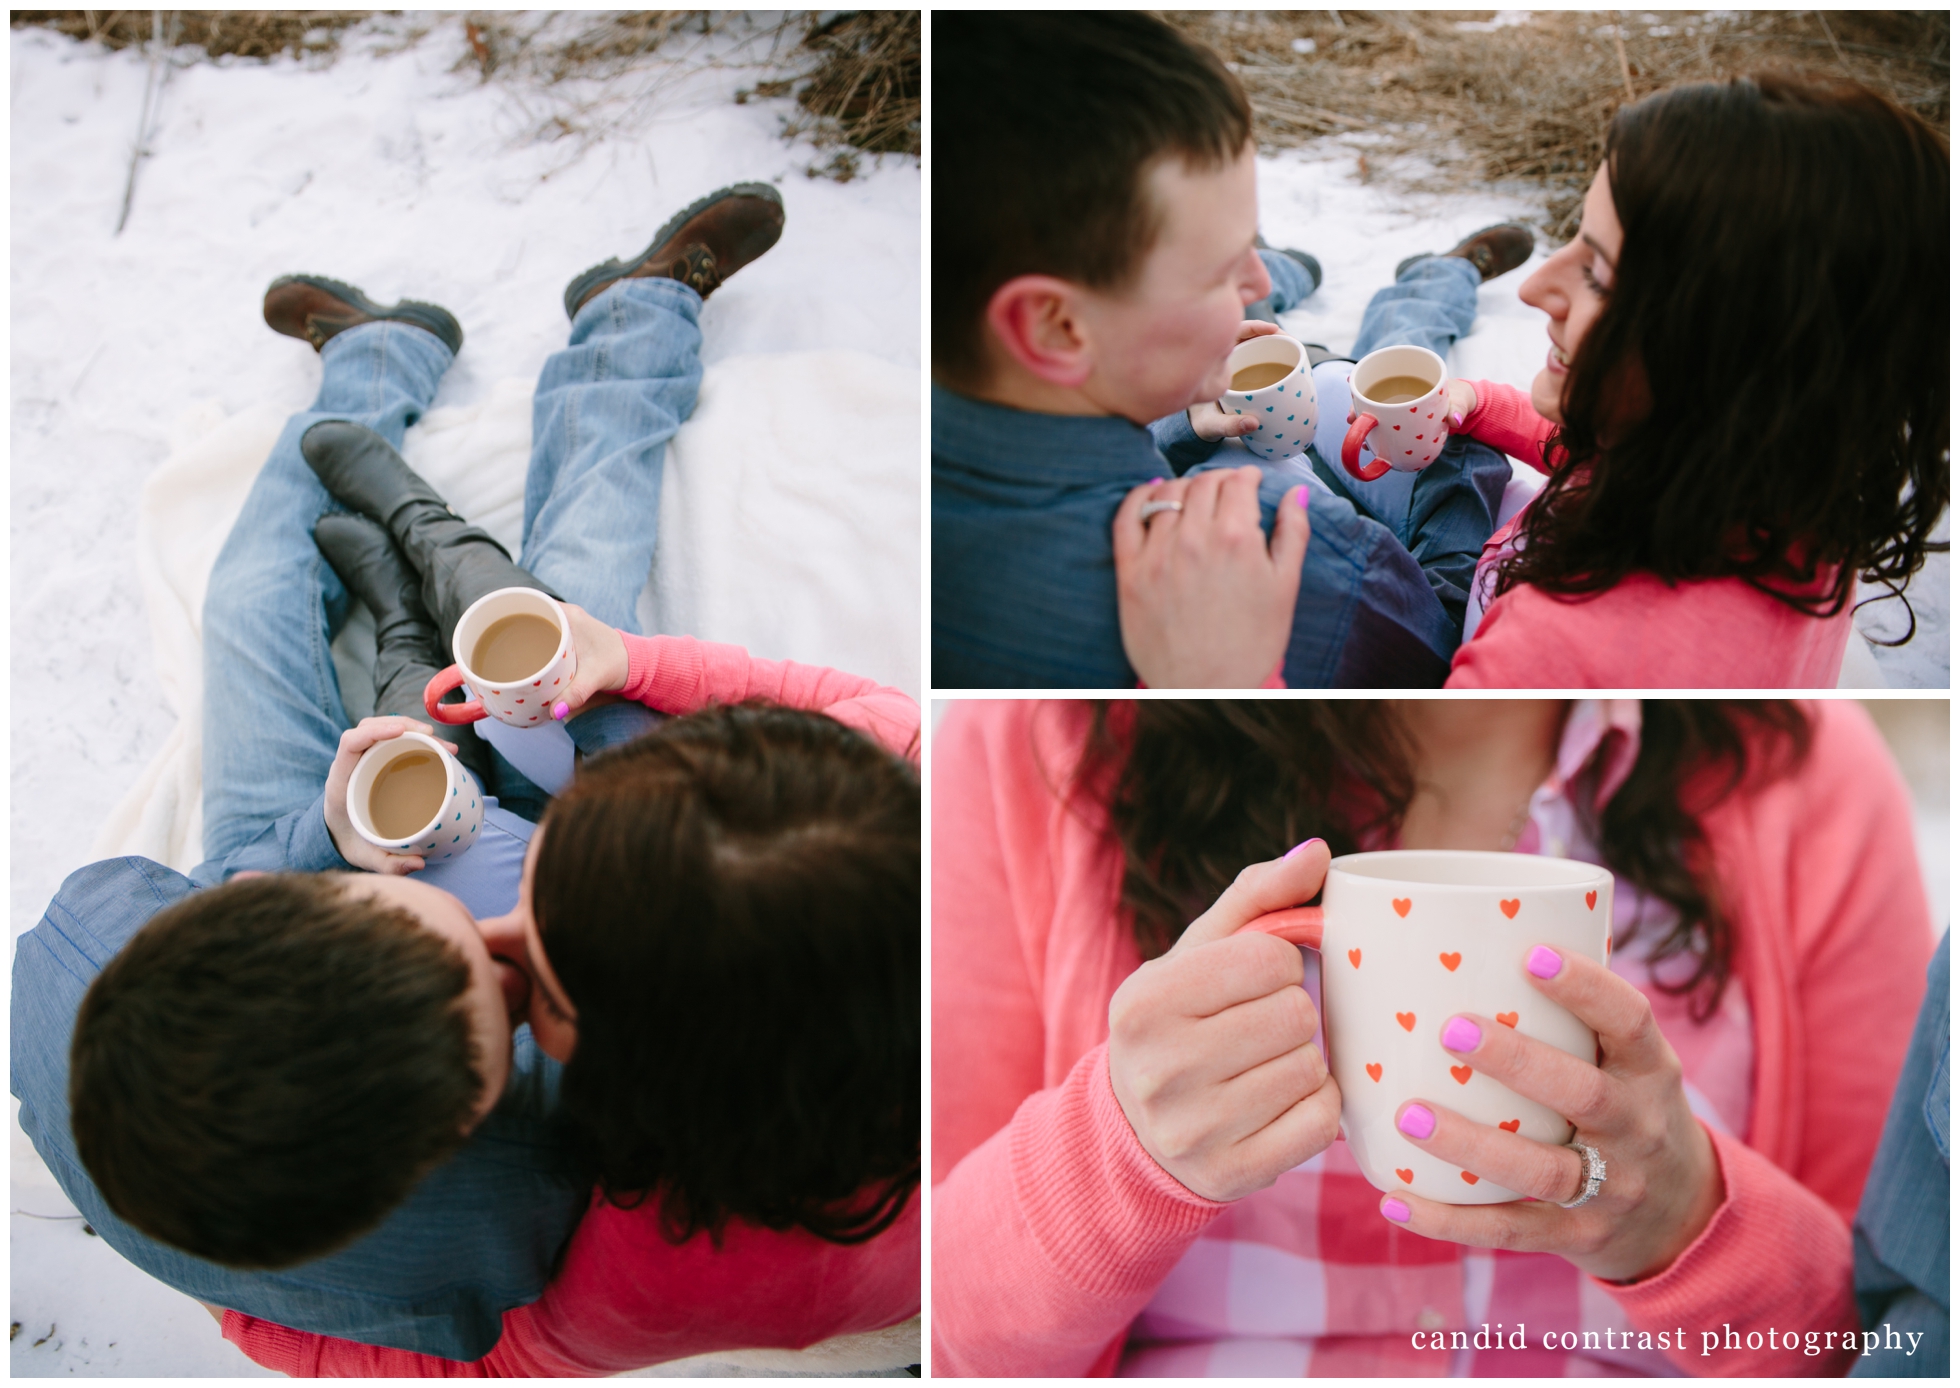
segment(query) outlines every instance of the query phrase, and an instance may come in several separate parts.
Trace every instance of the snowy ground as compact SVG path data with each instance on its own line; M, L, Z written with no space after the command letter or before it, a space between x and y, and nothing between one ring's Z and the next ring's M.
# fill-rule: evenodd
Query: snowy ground
M527 139L561 96L610 97L617 113L645 79L527 94L452 69L465 47L460 21L448 19L403 52L403 19L350 33L335 64L198 62L171 73L126 230L113 236L145 85L146 61L30 29L10 31L12 212L12 672L18 688L34 690L31 724L12 739L11 938L34 924L64 875L83 863L104 817L166 738L175 716L145 692L154 671L149 627L131 555L139 491L201 401L233 412L271 400L304 408L319 380L313 352L263 326L260 296L276 275L302 270L347 279L384 303L405 295L445 304L463 321L467 345L434 403L469 405L506 379L530 380L567 333L560 297L565 281L597 261L638 251L669 213L702 193L738 180L776 181L790 213L783 242L709 303L702 317L707 362L747 352L847 347L874 354L907 374L921 370L921 178L915 159L864 160L863 177L842 185L804 173L830 156L780 138L789 100L733 102L734 91L770 74L732 64L665 81L630 128L589 148ZM12 1122L12 1372L17 1375L235 1375L255 1372L193 1303L139 1273L86 1233Z

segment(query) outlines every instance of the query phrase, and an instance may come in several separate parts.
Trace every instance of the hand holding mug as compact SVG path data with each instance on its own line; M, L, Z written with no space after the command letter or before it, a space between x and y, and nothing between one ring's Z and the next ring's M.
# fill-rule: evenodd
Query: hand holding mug
M1228 412L1214 399L1192 405L1187 411L1190 424L1199 438L1212 442L1239 437L1256 432L1260 427L1259 421L1246 414ZM1283 330L1276 324L1259 320L1246 320L1239 328L1235 346L1259 337L1277 334Z
M1301 984L1305 970L1297 947L1266 934L1235 934L1256 917L1302 903L1318 891L1330 857L1325 844L1313 839L1284 858L1248 867L1162 958L1144 964L1119 986L1110 1004L1109 1066L1113 1093L1145 1150L1172 1177L1201 1197L1231 1201L1271 1185L1279 1176L1330 1146L1339 1131L1341 1095L1313 1038L1319 1017Z
M1480 1074L1567 1117L1577 1128L1577 1141L1597 1148L1606 1163L1606 1177L1592 1201L1570 1211L1559 1207L1583 1193L1583 1160L1577 1152L1476 1123L1427 1099L1401 1105L1396 1119L1406 1142L1449 1163L1535 1200L1475 1207L1440 1204L1409 1193L1384 1197L1382 1214L1418 1234L1475 1247L1554 1253L1594 1276L1613 1281L1636 1280L1665 1270L1707 1227L1724 1195L1712 1141L1688 1106L1680 1060L1657 1028L1647 998L1604 965L1570 952L1536 945L1523 965L1535 988L1597 1032L1602 1058L1598 1068L1477 1013L1446 1021L1440 1043Z
M355 868L390 875L406 875L427 865L422 855L391 853L369 842L356 831L348 812L348 791L355 768L369 748L409 732L432 735L434 730L428 725L399 715L365 718L356 727L344 731L325 786L324 815L329 834L342 858ZM445 741L441 744L454 754L457 745Z
M567 602L561 605L570 622L576 657L576 671L562 699L551 707L551 716L561 722L586 708L607 702L606 695L624 688L629 677L629 662L623 639L619 631L593 617L575 604Z
M1140 677L1152 688L1259 687L1279 667L1291 635L1302 564L1310 537L1305 487L1295 487L1282 496L1269 543L1262 526L1258 494L1262 471L1251 465L1235 469L1214 469L1134 489L1118 508L1112 531L1122 645ZM1155 509L1146 522L1143 511L1154 504L1175 503L1180 509Z

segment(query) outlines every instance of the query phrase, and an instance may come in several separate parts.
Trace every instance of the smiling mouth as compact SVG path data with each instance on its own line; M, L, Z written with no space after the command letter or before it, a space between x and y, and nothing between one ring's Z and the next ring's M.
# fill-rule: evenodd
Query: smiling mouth
M1567 352L1554 343L1550 350L1551 358L1555 364L1562 368L1569 368L1570 358Z

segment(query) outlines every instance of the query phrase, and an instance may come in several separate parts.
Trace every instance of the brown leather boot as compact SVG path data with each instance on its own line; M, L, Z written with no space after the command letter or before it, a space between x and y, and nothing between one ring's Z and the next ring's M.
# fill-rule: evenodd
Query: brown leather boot
M767 251L779 239L786 217L779 193L769 184L745 183L718 190L688 206L662 226L647 249L633 261L610 260L579 275L568 284L563 299L570 318L591 298L618 279L633 277L673 278L687 284L705 298L732 274Z
M1478 270L1482 280L1486 282L1524 263L1529 257L1535 245L1535 234L1529 226L1507 222L1477 231L1444 255L1469 260ZM1396 279L1408 266L1428 256L1418 255L1407 258L1396 266Z
M430 303L404 300L386 308L372 302L358 288L332 279L308 275L286 275L272 282L265 294L263 310L266 323L281 334L309 341L317 353L335 334L360 324L376 321L398 321L430 331L454 353L459 353L464 338L459 322L447 310Z

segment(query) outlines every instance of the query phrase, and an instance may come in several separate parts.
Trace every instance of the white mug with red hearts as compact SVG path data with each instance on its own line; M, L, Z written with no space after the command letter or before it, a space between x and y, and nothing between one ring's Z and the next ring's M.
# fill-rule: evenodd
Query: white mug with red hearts
M1344 468L1358 480L1372 481L1392 470L1412 472L1425 468L1438 457L1448 437L1447 367L1437 354L1419 346L1391 346L1372 351L1356 365L1349 379L1353 422L1342 444L1341 457ZM1374 453L1374 461L1363 467L1358 454L1364 440Z
M448 725L464 725L489 716L517 728L533 728L550 723L549 709L569 690L576 667L575 645L567 615L560 604L537 589L519 586L492 591L473 603L458 620L450 644L458 660L433 677L425 688L424 705L431 718ZM460 704L439 704L442 695L466 683L475 697Z
M1534 986L1524 967L1528 952L1539 943L1603 964L1610 952L1613 876L1604 868L1582 862L1512 853L1427 850L1358 853L1332 860L1321 905L1274 913L1246 926L1321 950L1323 1043L1332 1076L1342 1089L1342 1132L1362 1173L1381 1191L1414 1193L1443 1204L1470 1205L1515 1201L1519 1195L1420 1150L1395 1128L1396 1111L1410 1099L1446 1107L1479 1124L1502 1127L1555 1146L1571 1139L1566 1119L1467 1066L1441 1045L1441 1029L1456 1013L1473 1012L1594 1064L1597 1035Z
M1305 348L1299 341L1282 333L1253 337L1237 345L1228 358L1229 388L1216 402L1226 413L1252 416L1260 427L1239 438L1248 449L1270 460L1303 453L1313 440L1319 417L1317 394Z

